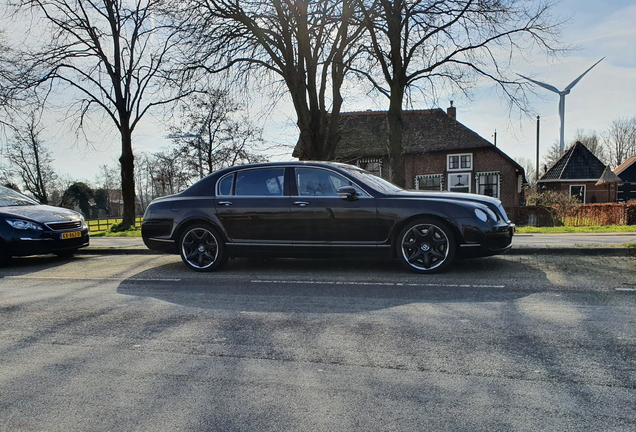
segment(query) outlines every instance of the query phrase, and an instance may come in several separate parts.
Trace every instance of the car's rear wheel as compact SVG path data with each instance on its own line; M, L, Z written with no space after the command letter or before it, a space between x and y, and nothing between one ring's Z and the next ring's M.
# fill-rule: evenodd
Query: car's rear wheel
M430 218L421 218L407 225L398 236L398 256L403 265L410 270L417 273L433 273L446 271L451 267L457 251L457 247L452 230L444 222Z
M225 245L221 237L215 229L206 224L197 224L187 228L180 237L179 246L180 255L184 263L192 269L196 271L214 271L226 264L229 258L227 254Z

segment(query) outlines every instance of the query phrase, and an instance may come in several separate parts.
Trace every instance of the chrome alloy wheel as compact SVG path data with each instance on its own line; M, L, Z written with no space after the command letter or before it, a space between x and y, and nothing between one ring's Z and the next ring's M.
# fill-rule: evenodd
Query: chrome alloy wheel
M186 231L181 238L180 247L181 245L181 256L183 261L194 270L201 271L210 271L222 264L224 251L223 245L218 238L216 234L206 227L200 226L195 226Z
M410 269L417 272L433 272L440 269L446 263L452 260L454 251L451 238L447 231L439 226L431 223L417 223L409 226L403 231L400 237L400 245L401 261Z

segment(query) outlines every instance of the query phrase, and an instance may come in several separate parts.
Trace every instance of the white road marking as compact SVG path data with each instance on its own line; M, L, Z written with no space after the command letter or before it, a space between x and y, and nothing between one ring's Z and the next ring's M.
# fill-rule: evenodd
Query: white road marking
M632 288L618 287L620 288L615 288L616 291L623 291L636 292L636 288Z
M505 288L505 285L487 285L443 284L425 283L427 284L417 283L405 283L383 282L370 282L348 281L318 281L296 280L252 280L251 283L264 283L287 284L306 284L329 285L351 285L374 286L400 286L423 287L448 287L471 288Z

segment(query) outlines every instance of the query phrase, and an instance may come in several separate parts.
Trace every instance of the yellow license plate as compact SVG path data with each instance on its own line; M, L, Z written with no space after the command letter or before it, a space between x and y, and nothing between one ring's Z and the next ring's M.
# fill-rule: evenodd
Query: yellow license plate
M71 232L67 232L61 233L61 239L66 239L79 238L82 236L81 231L75 231Z

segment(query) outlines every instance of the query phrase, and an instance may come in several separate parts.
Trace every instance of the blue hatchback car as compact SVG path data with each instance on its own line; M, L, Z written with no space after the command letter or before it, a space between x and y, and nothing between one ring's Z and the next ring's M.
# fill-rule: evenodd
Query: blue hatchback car
M82 215L76 211L47 205L43 205L28 197L11 189L0 186L0 264L7 264L12 256L26 256L52 253L61 256L71 256L79 249L89 245L89 229Z

